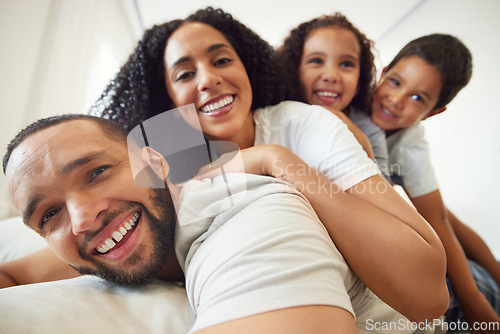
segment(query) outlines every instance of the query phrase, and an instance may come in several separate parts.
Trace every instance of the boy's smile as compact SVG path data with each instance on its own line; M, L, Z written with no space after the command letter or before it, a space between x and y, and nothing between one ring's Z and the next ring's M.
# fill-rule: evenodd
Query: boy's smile
M409 127L424 119L437 113L439 111L433 109L439 98L442 82L441 75L438 69L416 56L403 58L388 71L382 75L372 100L371 108L372 114L372 121L381 128L387 131L392 131Z

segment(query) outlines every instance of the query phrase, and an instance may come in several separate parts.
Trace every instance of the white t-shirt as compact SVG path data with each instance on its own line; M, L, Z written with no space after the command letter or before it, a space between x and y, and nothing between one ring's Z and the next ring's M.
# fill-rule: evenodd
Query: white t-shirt
M256 129L254 145L277 144L285 147L294 153L310 166L320 172L345 190L373 175L379 173L378 167L366 154L346 125L336 116L322 107L298 102L287 101L274 106L259 109L254 112L254 118Z
M413 126L395 133L387 138L387 142L389 151L389 163L392 181L402 186L411 198L425 195L438 189L438 185L431 162L430 155L430 149L425 137L423 124L419 123Z
M385 133L386 132L372 122L370 115L358 109L350 107L348 116L351 120L368 138L372 147L376 162L383 175L388 179L390 176L387 170L389 163L389 157Z
M273 310L306 305L329 305L344 308L356 316L357 325L361 332L366 331L367 321L393 323L405 318L382 302L352 273L310 205L302 195L285 182L268 177L246 174L226 174L226 180L222 176L202 181L191 181L183 188L176 237L176 247L177 255L186 275L186 289L189 301L197 316L191 332L228 321ZM220 213L218 202L224 201L228 182L232 185L232 195L235 199L233 206ZM242 182L246 185L239 187L233 184Z
M344 308L355 315L359 332L365 332L368 320L378 322L395 322L405 318L382 302L352 273L308 202L301 194L284 182L272 178L244 174L245 182L241 178L243 174L226 174L226 180L219 176L213 180L193 181L185 185L181 195L181 205L178 212L179 222L176 233L176 252L186 275L186 287L189 300L197 316L193 331L238 318L283 308L307 305L330 305ZM256 127L255 145L278 144L288 148L311 166L317 168L345 190L378 172L376 165L366 154L342 121L325 109L296 102L284 102L276 106L256 110L254 116ZM229 187L234 200L229 208L227 196Z

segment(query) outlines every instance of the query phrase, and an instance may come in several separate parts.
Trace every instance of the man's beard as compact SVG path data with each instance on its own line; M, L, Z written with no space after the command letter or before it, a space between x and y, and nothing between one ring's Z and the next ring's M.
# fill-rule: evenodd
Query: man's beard
M97 262L90 256L83 251L83 246L80 251L80 256L84 259L93 263L96 268L84 267L72 267L83 275L94 275L115 284L127 286L134 285L143 285L151 282L165 265L168 257L173 248L175 224L176 219L175 212L169 191L164 189L152 189L152 205L158 209L159 216L155 217L145 206L139 203L130 203L130 207L138 205L142 208L141 224L145 222L143 218L150 222L150 231L153 237L153 250L150 258L143 257L147 247L143 245L139 245L135 255L123 264L123 269L111 268L105 264ZM111 213L107 219L109 223L119 212ZM91 237L85 238L90 241Z

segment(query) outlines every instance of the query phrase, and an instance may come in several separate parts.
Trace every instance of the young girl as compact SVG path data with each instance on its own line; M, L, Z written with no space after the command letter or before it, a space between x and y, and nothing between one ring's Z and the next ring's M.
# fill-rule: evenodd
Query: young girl
M476 322L499 322L500 304L500 266L482 239L472 230L455 217L444 205L430 159L429 148L424 136L424 129L420 121L443 112L458 92L469 82L472 71L472 57L466 46L455 37L443 34L434 34L415 39L405 46L385 69L374 94L371 106L373 122L385 130L389 147L390 163L398 173L391 176L394 181L402 185L420 214L432 225L442 241L446 251L448 262L447 274L452 287L450 310L446 313L448 322L464 321L463 315L471 326ZM461 303L461 311L458 307L456 299ZM467 257L474 261L468 263Z
M352 135L338 118L318 106L310 106L296 102L283 102L275 106L287 93L271 47L247 28L222 11L209 8L197 12L185 20L178 20L154 27L146 32L135 51L104 93L96 108L100 115L115 120L129 129L150 117L174 107L194 103L206 139L231 141L239 145L247 162L244 169L259 174L267 174L284 179L298 187L308 199L351 268L369 288L395 309L413 320L436 317L442 313L447 303L447 296L444 284L444 265L441 245L426 222L393 191L376 171L375 165L364 153ZM326 176L318 175L308 166L313 167Z
M292 30L278 51L278 55L294 88L294 99L311 104L321 105L342 119L353 133L370 157L375 158L381 170L385 174L388 156L384 133L381 129L372 123L367 112L369 99L375 80L374 57L372 53L373 42L362 33L340 12L330 16L322 16L301 24L296 28Z

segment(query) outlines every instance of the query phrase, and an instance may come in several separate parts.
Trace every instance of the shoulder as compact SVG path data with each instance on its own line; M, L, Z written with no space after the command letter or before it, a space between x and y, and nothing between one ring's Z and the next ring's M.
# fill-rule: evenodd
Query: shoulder
M340 119L327 110L322 107L295 101L284 101L276 105L258 109L254 113L254 119L256 123L263 123L272 122L272 124L278 124L288 122L300 121L306 119L330 119L334 122L339 122Z

